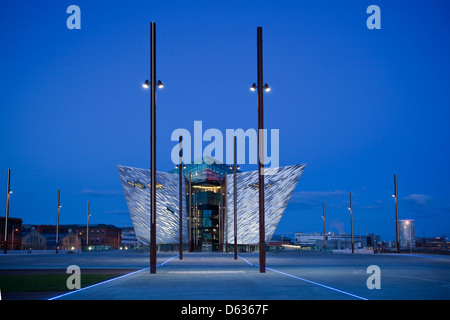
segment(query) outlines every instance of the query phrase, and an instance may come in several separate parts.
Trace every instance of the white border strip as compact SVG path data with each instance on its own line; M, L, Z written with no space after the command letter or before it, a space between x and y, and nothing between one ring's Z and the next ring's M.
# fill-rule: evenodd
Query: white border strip
M325 285L312 281L299 277L283 272L270 268L266 267L266 269L270 270L277 273L291 277L300 280L328 289L341 293L357 298L363 300L367 300L369 299L359 296L355 295L345 291L338 289ZM253 266L259 266L254 264L253 264L247 260L242 257L238 255L238 257L242 259L249 264Z
M116 280L135 274L150 269L150 267L148 267L143 269L139 270L120 276L106 280L102 282L97 283L77 290L68 292L64 294L47 299L49 300L55 300L68 295L78 292L88 289ZM157 265L157 267L165 265L167 263L171 260L179 256L180 255L175 256L168 259L162 263Z

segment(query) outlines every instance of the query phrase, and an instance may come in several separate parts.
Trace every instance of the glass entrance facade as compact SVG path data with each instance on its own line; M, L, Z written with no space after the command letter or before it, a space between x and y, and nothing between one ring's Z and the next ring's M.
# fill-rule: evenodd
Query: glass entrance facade
M215 163L209 164L204 160L199 164L187 164L183 169L183 175L186 180L186 199L189 235L189 245L191 251L223 251L226 244L226 228L222 227L226 224L226 175L234 172L228 165ZM179 174L179 169L175 169L169 173Z

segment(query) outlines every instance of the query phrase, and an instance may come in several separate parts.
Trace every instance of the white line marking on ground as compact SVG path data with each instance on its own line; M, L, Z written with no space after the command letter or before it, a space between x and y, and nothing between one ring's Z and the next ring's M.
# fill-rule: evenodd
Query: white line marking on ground
M148 270L151 268L149 267L139 270L120 276L97 283L74 291L68 292L64 294L53 297L47 300L55 300L65 296L88 289L107 283L126 277L143 271ZM168 259L162 263L156 266L162 266L164 265L171 260L177 257L178 257L178 255Z

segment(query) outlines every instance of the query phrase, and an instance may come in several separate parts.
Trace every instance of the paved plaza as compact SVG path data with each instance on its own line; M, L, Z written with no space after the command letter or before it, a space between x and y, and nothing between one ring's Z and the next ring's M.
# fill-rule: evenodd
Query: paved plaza
M433 255L385 254L338 254L309 251L288 251L277 253L267 253L266 273L260 273L258 265L259 257L258 253L241 253L236 261L232 253L184 253L181 261L176 252L158 253L157 274L149 274L149 253L110 251L102 252L67 254L16 254L0 255L0 274L24 272L30 273L50 269L65 271L70 264L80 266L82 283L83 274L93 270L123 270L123 275L101 283L66 293L47 293L40 296L14 295L2 291L3 299L104 300L446 300L450 299L450 256ZM368 266L378 266L380 288L368 289L367 281L372 274L368 272Z

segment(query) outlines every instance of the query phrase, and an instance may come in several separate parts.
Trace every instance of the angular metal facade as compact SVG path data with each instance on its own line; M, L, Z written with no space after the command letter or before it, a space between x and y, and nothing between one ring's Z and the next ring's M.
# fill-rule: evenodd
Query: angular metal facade
M123 166L118 165L117 167L132 221L138 241L143 244L148 245L150 238L150 170ZM156 178L157 182L156 187L157 213L156 217L157 221L156 240L158 244L172 244L179 243L179 175L162 172L156 172ZM187 243L188 236L185 197L183 197L183 210L182 214L183 228L183 242ZM185 187L183 181L182 191Z
M265 193L265 229L266 243L270 241L272 237L304 169L306 165L293 165L271 169L266 169L266 174L264 177ZM258 171L236 173L237 197L237 244L259 244L259 206ZM234 244L234 176L229 174L227 177L227 191L228 195L227 202L227 229L226 236L229 244Z
M150 195L149 180L150 174L149 170L118 165L117 167L132 221L138 241L143 244L149 244L150 234ZM272 169L265 169L270 173L265 175L265 216L266 242L270 241L306 165L293 165ZM156 235L158 244L179 244L179 179L178 174L157 172L157 213L156 220L157 230ZM258 171L237 173L237 244L257 244L259 240L259 214L258 191ZM233 174L227 174L227 208L225 236L229 245L234 243L234 202L233 187L234 181ZM183 197L183 243L188 243L188 231L186 197ZM182 190L185 190L185 178L183 184Z

